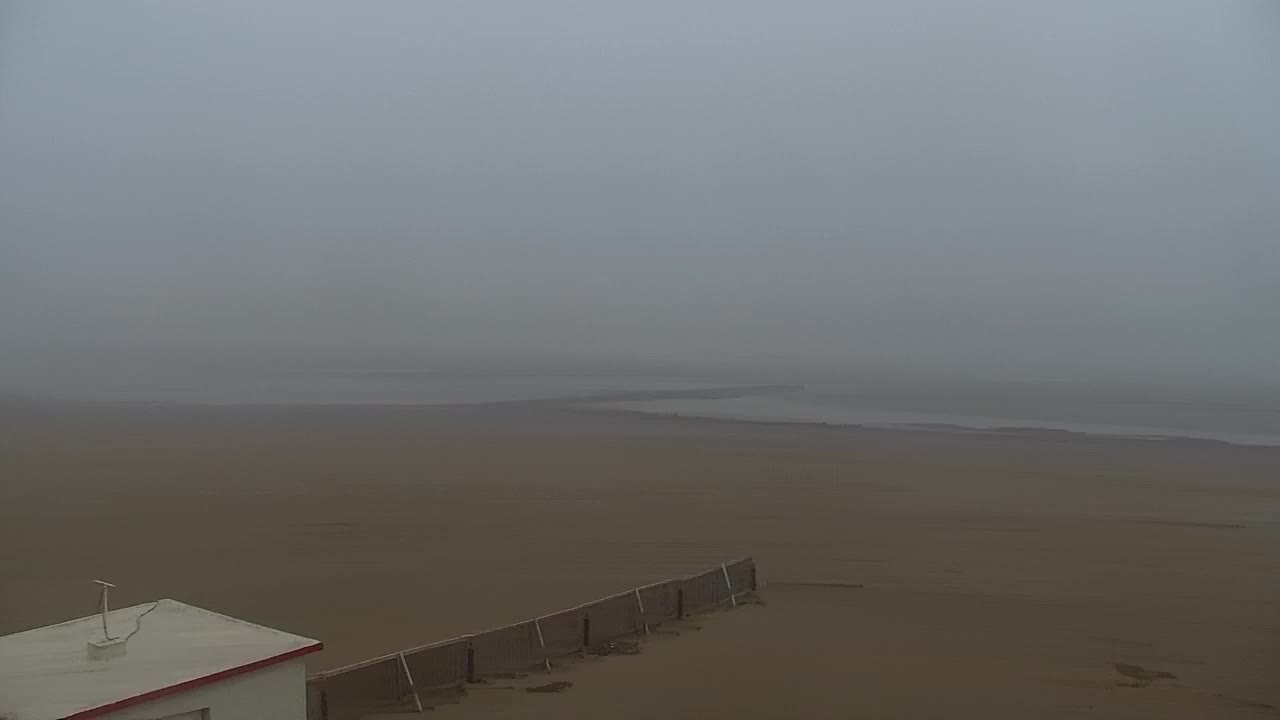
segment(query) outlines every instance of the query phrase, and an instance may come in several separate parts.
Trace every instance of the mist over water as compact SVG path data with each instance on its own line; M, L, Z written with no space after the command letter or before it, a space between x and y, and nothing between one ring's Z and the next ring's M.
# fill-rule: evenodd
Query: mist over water
M847 422L958 422L1273 434L1280 365L1280 12L1274 2L1137 1L1048 4L987 0L978 2L613 4L45 3L0 3L0 391L11 395L197 402L471 402L588 395L622 390L772 383L806 384L805 393L657 407L664 410ZM1224 420L1220 408L1249 408Z
M550 401L566 407L622 410L713 419L886 427L921 431L1008 430L1055 430L1124 437L1189 437L1252 445L1280 445L1280 390L1251 384L1188 385L1138 381L1114 382L916 379L890 374L843 373L714 366L687 362L643 363L612 358L487 355L452 355L432 359L399 355L387 358L350 359L342 366L309 365L301 359L219 358L219 362L197 361L100 363L101 358L27 368L0 388L0 399L172 403L202 405L464 405ZM708 398L707 389L724 389ZM332 362L330 355L311 359Z

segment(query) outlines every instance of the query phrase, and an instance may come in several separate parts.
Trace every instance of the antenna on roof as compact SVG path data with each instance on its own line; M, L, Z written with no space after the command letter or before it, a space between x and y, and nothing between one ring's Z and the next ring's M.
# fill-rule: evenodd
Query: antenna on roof
M100 586L100 610L104 637L107 641L112 639L109 634L107 624L108 602L108 594L109 588L113 588L117 585L101 580L92 581Z

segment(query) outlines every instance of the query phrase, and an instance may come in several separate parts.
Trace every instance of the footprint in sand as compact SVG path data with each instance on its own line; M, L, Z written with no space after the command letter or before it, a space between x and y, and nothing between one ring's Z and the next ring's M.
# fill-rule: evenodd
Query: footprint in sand
M1141 688L1147 687L1157 680L1172 680L1177 678L1175 674L1164 671L1148 670L1138 665L1119 663L1115 663L1114 667L1117 672L1129 679L1115 682L1116 687ZM1212 697L1226 701L1236 706L1253 710L1260 711L1264 714L1280 715L1280 709L1268 703L1231 697L1220 693L1213 693Z
M1115 663L1114 667L1117 672L1129 679L1128 681L1117 681L1115 686L1124 687L1143 688L1147 687L1157 680L1166 679L1176 679L1176 675L1171 672L1148 670L1139 665L1120 663Z

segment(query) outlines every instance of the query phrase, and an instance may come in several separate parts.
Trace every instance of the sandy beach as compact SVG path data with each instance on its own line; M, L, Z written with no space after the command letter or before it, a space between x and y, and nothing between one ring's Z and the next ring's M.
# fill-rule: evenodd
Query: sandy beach
M698 420L518 404L464 407L194 407L158 404L9 403L0 407L0 634L90 614L98 577L118 583L113 605L171 597L325 641L314 670L538 614L747 554L759 560L768 605L712 615L697 630L653 639L644 654L576 667L574 689L553 697L469 698L446 713L540 718L567 714L850 717L1253 717L1280 703L1280 450L1191 441L1136 441L1035 433L955 434ZM1169 673L1136 688L1134 674Z

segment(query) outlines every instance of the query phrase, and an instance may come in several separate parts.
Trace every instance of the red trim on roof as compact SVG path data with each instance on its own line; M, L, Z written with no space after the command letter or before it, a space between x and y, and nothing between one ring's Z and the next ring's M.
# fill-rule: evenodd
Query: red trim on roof
M160 698L188 691L309 654L323 649L323 642L316 643L242 665L154 690L68 715L60 720L80 720L99 717L118 710Z

